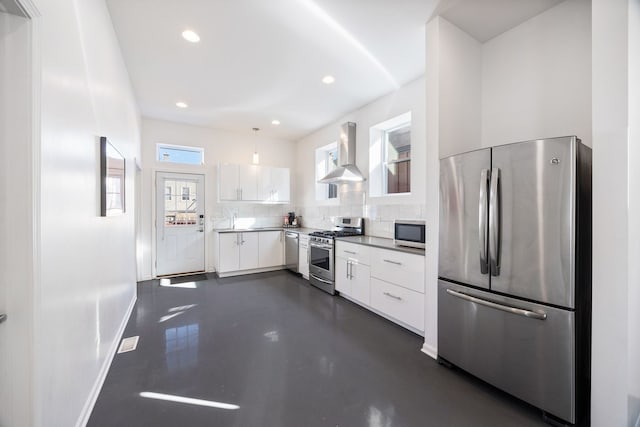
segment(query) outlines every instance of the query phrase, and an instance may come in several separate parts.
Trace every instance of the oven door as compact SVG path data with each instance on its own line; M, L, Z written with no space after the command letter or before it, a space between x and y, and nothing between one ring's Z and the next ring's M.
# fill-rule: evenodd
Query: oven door
M309 271L316 276L334 282L334 258L333 245L319 242L310 241L309 246Z

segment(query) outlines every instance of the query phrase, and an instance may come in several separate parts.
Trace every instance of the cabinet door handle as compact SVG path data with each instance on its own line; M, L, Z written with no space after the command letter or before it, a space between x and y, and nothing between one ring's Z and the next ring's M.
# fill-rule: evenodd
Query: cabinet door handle
M345 253L347 253L351 254L356 255L357 253L353 251L344 250Z
M346 270L346 279L347 279L351 278L349 277L349 273L350 261L347 261Z
M399 265L399 266L403 264L400 262L390 260L386 259L383 259L384 262L390 263L395 265Z
M400 301L403 299L400 297L387 292L382 293L387 296L396 300Z

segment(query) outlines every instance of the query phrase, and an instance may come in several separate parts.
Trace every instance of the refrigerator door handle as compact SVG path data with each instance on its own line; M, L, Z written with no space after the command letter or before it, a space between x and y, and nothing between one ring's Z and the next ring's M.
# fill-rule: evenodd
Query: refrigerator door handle
M446 289L446 292L451 295L465 300L496 309L514 314L538 320L545 320L547 316L545 312L538 312L509 306L486 300L461 292L450 289Z
M489 202L489 257L491 276L500 276L501 225L501 207L500 172L500 168L492 168L491 172Z
M480 249L479 253L480 263L480 270L481 274L488 274L489 270L489 266L487 256L487 238L488 228L487 224L488 218L488 198L489 176L489 169L483 169L481 173L479 195L478 221L479 231L479 241Z

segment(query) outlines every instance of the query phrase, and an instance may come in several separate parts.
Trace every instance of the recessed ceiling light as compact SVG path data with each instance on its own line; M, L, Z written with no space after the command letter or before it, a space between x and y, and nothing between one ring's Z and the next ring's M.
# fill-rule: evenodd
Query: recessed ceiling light
M182 32L182 37L186 40L193 43L196 43L200 41L200 38L198 34L191 30L186 30Z
M335 80L334 76L330 75L327 75L322 78L322 82L326 84L331 84L335 82Z
M188 106L188 104L184 102L179 101L181 102L176 102L176 106L180 108L187 108Z
M275 119L271 121L272 125L280 125L280 121L276 119Z

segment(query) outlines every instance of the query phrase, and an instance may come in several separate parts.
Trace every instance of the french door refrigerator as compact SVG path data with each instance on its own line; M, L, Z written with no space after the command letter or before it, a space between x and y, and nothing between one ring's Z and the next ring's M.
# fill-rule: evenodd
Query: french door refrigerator
M547 420L583 425L589 424L591 305L591 150L574 136L522 142L473 151L440 159L440 216L438 314L438 350L440 362L452 364L541 409Z

